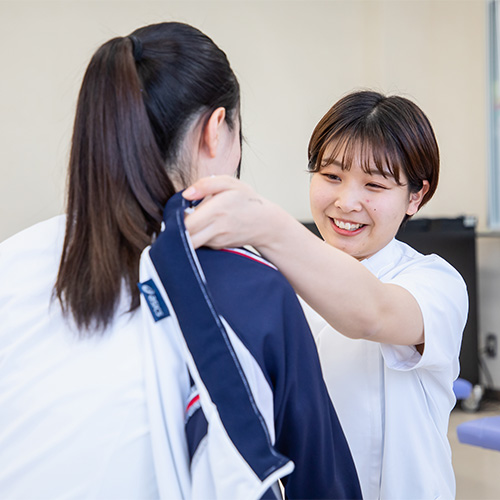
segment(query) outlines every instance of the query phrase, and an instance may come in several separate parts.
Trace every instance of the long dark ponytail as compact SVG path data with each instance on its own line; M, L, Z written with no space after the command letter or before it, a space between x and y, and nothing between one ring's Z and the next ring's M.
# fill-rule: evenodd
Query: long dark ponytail
M140 304L137 288L139 255L159 230L165 203L175 192L174 183L185 185L189 179L189 166L183 163L182 141L194 120L209 114L220 106L225 107L228 124L231 128L239 107L239 86L225 55L210 38L191 26L180 23L163 23L142 28L127 37L115 38L102 45L95 53L86 71L78 99L69 165L66 233L55 291L65 313L71 312L78 326L84 331L90 333L104 329L112 319L122 291L128 292L131 311Z

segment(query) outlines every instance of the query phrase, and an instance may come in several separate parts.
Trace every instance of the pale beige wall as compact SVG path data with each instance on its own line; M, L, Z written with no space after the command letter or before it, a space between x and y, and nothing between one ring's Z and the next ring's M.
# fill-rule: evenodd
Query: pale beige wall
M65 170L75 102L82 75L93 51L108 38L127 34L140 25L169 20L178 20L194 24L213 38L228 55L242 86L244 131L247 141L244 151L244 179L301 219L309 219L306 145L315 123L333 102L351 89L370 87L386 92L404 94L422 106L434 125L442 151L442 181L437 196L422 213L429 216L477 215L482 228L486 222L487 127L486 6L483 0L319 1L164 1L13 1L0 1L0 240L48 216L63 212Z

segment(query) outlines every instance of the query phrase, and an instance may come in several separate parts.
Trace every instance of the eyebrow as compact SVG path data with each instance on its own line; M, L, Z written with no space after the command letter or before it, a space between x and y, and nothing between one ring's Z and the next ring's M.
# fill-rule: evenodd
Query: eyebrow
M365 174L366 173L373 176L380 176L385 178L389 177L393 177L394 179L394 175L389 171L384 171L384 173L380 171L376 168L372 169L370 169L367 173L365 170ZM342 162L339 161L335 159L336 160L328 160L323 163L322 162L321 168L328 167L326 166L333 165L342 168L343 168Z
M384 171L384 173L381 172L377 169L373 170L369 170L371 171L367 172L368 174L376 176L377 175L384 177L393 177L393 175L388 171Z
M332 164L338 166L342 168L342 162L341 162L337 160L331 160L327 159L329 160L323 160L321 166L321 167L325 167Z

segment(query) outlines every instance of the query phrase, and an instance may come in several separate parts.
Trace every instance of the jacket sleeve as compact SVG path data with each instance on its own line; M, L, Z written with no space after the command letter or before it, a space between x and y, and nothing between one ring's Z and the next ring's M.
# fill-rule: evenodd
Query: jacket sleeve
M232 268L232 261L238 256L224 256L225 279L221 279L221 273L211 273L220 266L207 264L203 266L207 274L207 280L218 309L222 314L259 364L271 387L274 399L275 441L276 450L294 462L296 469L283 481L287 498L308 499L350 499L361 498L359 482L350 451L324 382L315 343L299 302L292 288L279 272L259 264L255 265L240 261ZM202 261L218 258L212 253L204 256L200 255ZM244 270L247 265L252 268L251 273ZM232 284L228 282L227 274L232 276ZM238 286L242 279L246 286Z
M271 364L284 366L284 370L277 374L275 388L275 404L276 448L295 463L295 472L283 480L288 498L361 498L359 481L348 445L322 377L316 346L300 306L294 294L285 293L282 300L282 323L275 328L282 328L283 350L274 354L278 359Z

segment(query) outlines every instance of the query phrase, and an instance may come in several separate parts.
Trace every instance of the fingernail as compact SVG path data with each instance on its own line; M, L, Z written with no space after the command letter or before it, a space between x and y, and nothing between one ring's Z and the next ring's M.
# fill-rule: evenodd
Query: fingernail
M196 191L193 187L189 187L183 192L183 196L186 197L190 197L194 195L195 195Z

